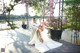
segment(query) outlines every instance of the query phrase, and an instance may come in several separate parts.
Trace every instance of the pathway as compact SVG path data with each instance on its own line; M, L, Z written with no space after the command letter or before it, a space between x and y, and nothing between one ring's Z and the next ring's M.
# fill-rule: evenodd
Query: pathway
M0 53L38 53L37 49L33 46L31 46L27 44L29 41L31 33L29 30L25 30L21 28L20 29L10 30L8 30L0 31ZM4 52L4 50L5 50L5 51Z

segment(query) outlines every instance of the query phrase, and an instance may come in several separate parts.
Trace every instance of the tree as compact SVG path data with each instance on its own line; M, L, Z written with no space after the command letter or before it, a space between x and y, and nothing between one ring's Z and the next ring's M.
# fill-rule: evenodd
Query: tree
M78 29L80 26L80 14L79 16L80 10L80 0L64 0L65 6L67 7L64 7L64 12L65 16L69 19L69 23L71 23L72 30L73 29L78 30ZM79 28L79 30L80 30L80 29Z
M45 12L42 10L45 10L44 7L45 9L44 4L46 1L46 0L24 0L25 4L27 2L25 1L30 1L27 5L31 6L29 7L33 7L33 8L36 12L38 14L44 15L41 13ZM9 21L10 17L10 13L13 9L14 11L14 6L20 3L21 3L22 0L11 0L8 6L6 6L5 5L6 13L8 13L8 18L7 23L8 21L9 26L11 26L12 29L12 26L11 25L13 24L10 24L10 19ZM45 4L45 6L46 6L46 5ZM27 7L27 6L26 5L26 7ZM28 20L27 19L27 21L28 21Z
M14 6L17 5L20 0L11 0L8 6L6 6L4 5L5 12L4 10L3 15L4 13L8 13L8 16L6 20L8 24L11 28L12 29L14 29L13 24L13 20L11 25L10 20L10 13L13 9L14 11Z
M42 10L44 10L44 2L47 0L22 0L24 4L25 2L26 4L26 12L27 24L27 28L29 28L29 24L28 17L28 6L30 7L34 7L33 8L36 13L36 14L40 14L43 15L42 12L43 14Z

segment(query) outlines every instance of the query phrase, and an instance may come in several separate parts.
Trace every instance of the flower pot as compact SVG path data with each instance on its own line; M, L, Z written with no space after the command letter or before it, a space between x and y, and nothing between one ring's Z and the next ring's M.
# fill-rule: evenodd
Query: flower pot
M22 24L22 28L25 29L26 29L26 24Z
M60 40L61 38L62 30L56 30L50 29L50 31L51 39L52 39L56 41Z

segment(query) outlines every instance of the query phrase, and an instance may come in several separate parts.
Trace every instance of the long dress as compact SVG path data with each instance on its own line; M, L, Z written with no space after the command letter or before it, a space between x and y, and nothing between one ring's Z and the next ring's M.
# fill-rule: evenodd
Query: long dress
M37 38L37 34L36 32L33 38L30 42L30 43L35 44L35 48L38 50L40 51L38 52L45 52L51 49L53 49L61 46L63 44L58 42L57 42L48 37L48 30L47 29L43 29L45 30L41 32L42 36L42 37L44 41L43 43L41 42L40 41L38 37Z
M30 40L31 39L33 38L35 33L36 33L37 27L40 25L37 23L33 23L31 26L31 30L32 28L31 32L32 32Z

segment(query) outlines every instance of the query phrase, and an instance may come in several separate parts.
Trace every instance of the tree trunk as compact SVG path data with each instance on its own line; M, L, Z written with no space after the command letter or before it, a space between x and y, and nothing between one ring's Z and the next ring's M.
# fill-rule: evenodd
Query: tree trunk
M9 25L11 29L14 29L11 23L10 22L10 12L8 12L8 21L7 19L8 27Z

